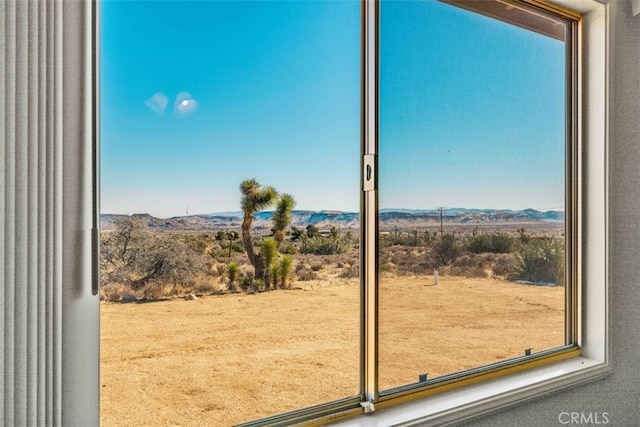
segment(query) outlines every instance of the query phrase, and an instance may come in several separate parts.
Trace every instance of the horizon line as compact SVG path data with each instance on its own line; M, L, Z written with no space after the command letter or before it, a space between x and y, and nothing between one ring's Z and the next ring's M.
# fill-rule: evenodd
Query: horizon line
M234 210L232 211L219 211L203 213L196 213L194 214L188 213L180 215L162 216L153 215L147 212L122 213L104 212L100 212L101 215L142 216L146 215L161 219L167 219L202 216L236 216L241 217L242 210ZM565 208L525 208L521 209L505 208L475 208L451 207L444 210L444 212L451 211L487 211L498 212L502 211L517 212L532 210L539 212L565 212ZM438 208L379 208L377 212L416 212L435 213L439 212ZM333 209L322 209L318 210L310 209L295 209L291 212L335 213L336 214L361 214L357 211ZM273 212L274 210L259 211L254 214L269 213Z

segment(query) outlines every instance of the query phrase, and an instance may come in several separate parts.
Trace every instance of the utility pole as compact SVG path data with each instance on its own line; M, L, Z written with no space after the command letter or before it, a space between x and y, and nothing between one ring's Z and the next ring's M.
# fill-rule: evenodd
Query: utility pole
M440 207L436 208L440 211L440 228L441 238L443 234L443 214L447 207Z

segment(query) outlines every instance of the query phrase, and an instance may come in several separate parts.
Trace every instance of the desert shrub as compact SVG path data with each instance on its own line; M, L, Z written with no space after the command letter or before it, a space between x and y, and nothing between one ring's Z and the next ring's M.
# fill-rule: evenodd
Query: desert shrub
M260 248L261 252L260 253L265 264L266 265L270 265L275 259L277 255L277 245L276 241L271 237L263 239L260 243Z
M230 262L227 266L227 276L229 281L228 286L229 291L233 291L235 287L235 283L238 277L239 270L239 266L238 264L234 262Z
M315 225L311 224L308 224L306 228L306 236L310 238L313 238L319 235L319 231L317 227Z
M456 240L455 235L451 233L443 234L432 246L429 254L433 268L450 265L457 259L461 252L460 246Z
M279 284L280 274L280 267L278 263L274 262L269 267L269 275L268 275L272 284L274 288L277 288Z
M518 233L518 237L521 244L524 245L528 244L531 238L531 237L527 232L525 228L521 228L517 230Z
M359 236L357 235L352 231L347 231L343 237L343 240L347 243L353 244L357 244L359 241Z
M422 247L404 246L397 245L380 248L379 257L381 264L389 262L395 265L398 268L393 272L398 275L406 275L425 274L434 268L433 263L430 259L431 258L426 248Z
M280 247L279 250L281 254L293 255L298 253L298 251L297 247L293 244L289 242L283 242Z
M146 230L142 222L133 216L118 221L113 232L103 234L101 241L101 285L105 286L109 284L118 283L128 286L135 290L140 290L150 283L158 283L162 285L189 286L194 284L196 275L211 274L211 259L200 250L203 246L197 238L186 239L178 235L155 233Z
M195 284L191 288L191 292L197 295L209 295L220 292L220 285L210 280L197 280Z
M355 264L343 269L340 273L338 277L346 279L358 278L360 274L360 270L359 265Z
M178 287L162 283L156 282L150 282L137 289L136 294L139 299L150 300L154 300L166 298L172 295L182 295L180 294L191 292L191 288L186 289L182 287Z
M246 251L245 250L242 244L237 242L224 242L224 243L212 245L210 249L206 253L213 258L218 259L229 259L232 255L237 253L242 254Z
M550 282L559 285L564 285L564 248L561 240L550 238L533 240L522 249L516 270L516 274L519 279L535 282Z
M514 240L511 236L505 233L493 233L489 234L476 234L464 244L467 251L478 254L481 253L508 253L513 250Z
M240 282L242 290L246 292L247 291L248 291L254 287L254 278L252 273L246 273L242 278Z
M324 266L322 263L315 263L311 265L311 269L315 272L317 272L321 270Z
M491 268L494 275L499 276L508 276L512 274L516 267L517 263L517 258L515 254L502 254L497 256L492 264Z
M318 234L314 234L313 237L302 237L301 242L302 242L300 252L304 254L324 255L328 255L344 253L349 246L341 240L339 236L331 236L325 237Z
M398 268L393 262L387 261L389 262L384 262L379 265L379 269L380 273L387 273L387 274L396 272Z
M264 276L261 278L266 289L270 289L272 282L275 286L275 280L277 280L277 270L275 276L272 270L274 267L277 269L277 264L275 264L277 256L277 243L274 238L270 237L265 239L260 243L261 251L260 253L262 258L263 264L266 268L264 271Z
M202 266L198 265L200 260L198 255L189 250L187 246L178 241L166 239L156 239L154 243L145 250L138 259L137 267L141 276L131 283L134 288L142 287L151 282L158 282L176 285L193 285L196 271L201 271Z
M317 273L312 270L309 266L302 264L297 264L295 271L297 277L299 281L305 281L316 280L318 277Z
M207 249L214 242L214 238L205 233L206 234L192 235L188 235L183 238L183 242L191 249L196 252L201 253L205 253Z
M208 255L212 258L217 259L226 258L228 255L228 250L223 248L220 244L214 244L207 252Z
M232 252L242 254L245 252L245 248L244 247L241 243L235 242L234 241L231 245L231 248Z
M212 264L208 274L212 277L227 277L228 270L226 269L228 268L227 264L227 260L226 258L221 262L216 262Z
M289 287L292 268L292 258L284 254L280 260L278 272L279 272L279 281L281 288L285 288Z
M408 246L412 247L423 246L429 246L434 240L437 232L425 231L421 231L416 229L408 231L400 231L396 229L392 232L384 232L379 235L379 244L381 247L398 246Z
M132 293L132 290L128 287L122 284L114 283L110 283L100 287L100 299L106 301L116 302L121 301L124 294L127 293Z

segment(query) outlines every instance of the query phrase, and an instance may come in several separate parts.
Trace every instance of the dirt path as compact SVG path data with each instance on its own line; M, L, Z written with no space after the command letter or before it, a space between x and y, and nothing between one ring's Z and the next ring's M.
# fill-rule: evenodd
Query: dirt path
M321 287L307 290L277 291L252 295L237 294L204 297L194 301L176 300L142 304L101 303L101 417L103 426L223 426L264 417L358 394L359 374L359 288L353 281L349 285ZM563 344L563 289L528 286L486 279L441 278L439 286L431 286L433 277L382 279L380 295L380 385L384 389L417 381L419 373L429 373L428 378L521 355L527 347L537 351Z

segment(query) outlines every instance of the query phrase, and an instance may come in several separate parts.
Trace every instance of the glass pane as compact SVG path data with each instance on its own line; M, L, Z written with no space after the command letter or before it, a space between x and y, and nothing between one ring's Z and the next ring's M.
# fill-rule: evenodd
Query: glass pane
M359 395L360 370L359 339L360 69L360 4L356 1L322 2L292 1L102 1L101 104L102 135L101 416L104 426L159 425L231 425Z
M566 50L565 41L447 4L431 1L383 1L381 7L379 183L379 383L382 391L558 347L565 345L565 240Z

